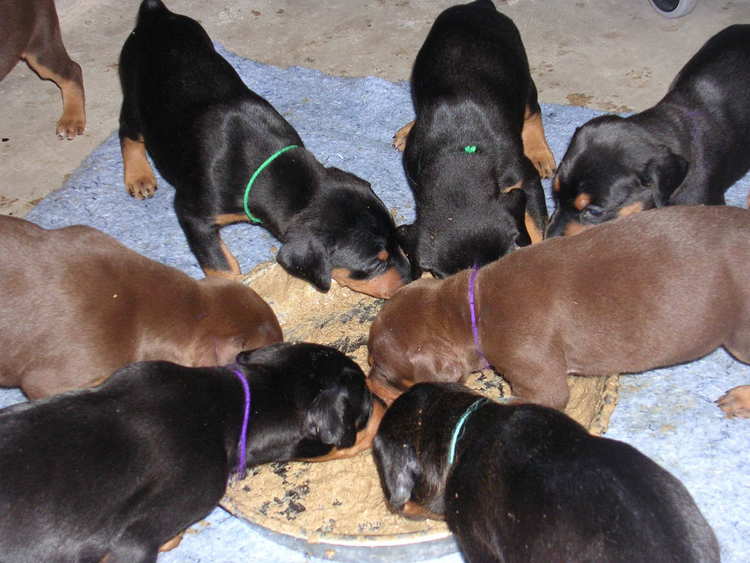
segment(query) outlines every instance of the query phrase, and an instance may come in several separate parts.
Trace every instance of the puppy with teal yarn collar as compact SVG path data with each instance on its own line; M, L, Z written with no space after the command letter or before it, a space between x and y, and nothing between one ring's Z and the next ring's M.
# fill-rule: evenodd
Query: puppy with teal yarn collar
M468 563L565 561L630 562L719 562L719 549L716 537L685 487L675 477L626 443L590 435L581 425L557 410L512 399L503 405L482 398L460 384L421 383L400 396L385 413L375 439L373 452L386 499L392 509L408 517L445 519Z

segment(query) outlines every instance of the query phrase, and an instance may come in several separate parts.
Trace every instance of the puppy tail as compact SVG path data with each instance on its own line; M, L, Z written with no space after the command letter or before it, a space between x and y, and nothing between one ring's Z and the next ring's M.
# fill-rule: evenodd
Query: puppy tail
M150 12L159 11L167 11L166 7L161 0L143 0L140 7L139 13L139 17L142 17Z

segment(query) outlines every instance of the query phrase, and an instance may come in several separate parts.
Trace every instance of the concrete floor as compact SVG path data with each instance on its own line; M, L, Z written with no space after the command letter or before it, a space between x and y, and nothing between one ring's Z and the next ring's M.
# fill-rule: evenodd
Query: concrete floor
M513 18L522 33L541 102L581 105L612 111L641 110L657 102L680 67L714 33L731 23L750 22L749 0L701 0L692 15L672 20L661 17L645 0L495 0L497 7ZM436 15L455 0L281 0L165 0L171 10L198 18L213 38L243 57L282 66L297 65L315 68L334 75L355 76L375 75L391 80L407 80L414 57ZM132 27L139 2L132 0L57 0L64 42L70 54L83 68L87 102L87 130L83 136L71 141L58 141L53 130L61 109L59 91L53 83L40 81L24 63L19 64L0 84L0 213L23 216L38 200L59 187L86 155L116 129L121 96L117 72L117 60L120 48ZM113 189L122 189L122 178L111 178Z

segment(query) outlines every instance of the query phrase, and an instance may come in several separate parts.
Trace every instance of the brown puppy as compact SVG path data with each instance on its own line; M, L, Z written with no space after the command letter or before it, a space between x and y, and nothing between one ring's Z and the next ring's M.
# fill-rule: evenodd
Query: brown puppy
M567 374L594 375L635 372L697 359L722 345L741 362L750 362L750 211L732 207L679 206L649 211L610 222L573 237L551 239L516 252L479 270L474 284L477 339L473 338L469 292L470 269L441 281L422 279L404 287L386 304L372 325L369 340L371 389L389 402L414 383L425 381L457 382L484 365L483 358L508 380L515 396L562 410L569 397Z
M253 290L236 282L220 279L195 280L177 270L146 258L128 249L109 236L90 227L75 226L49 231L16 217L0 216L0 245L4 252L0 267L0 311L0 385L20 387L32 399L94 384L129 362L160 359L191 366L209 366L229 363L242 350L258 348L282 340L282 333L273 311Z
M77 63L70 59L63 44L54 0L3 0L0 4L0 73L0 81L12 70L19 60L23 59L42 79L51 80L60 88L63 100L63 113L57 123L56 132L59 137L71 139L85 131L84 91L81 68Z

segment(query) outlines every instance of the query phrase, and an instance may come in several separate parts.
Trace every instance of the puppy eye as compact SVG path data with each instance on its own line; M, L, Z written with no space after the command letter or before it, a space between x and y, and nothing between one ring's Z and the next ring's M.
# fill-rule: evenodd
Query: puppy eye
M603 215L604 211L601 207L594 205L589 205L581 212L584 217L588 217L595 218L599 217Z

